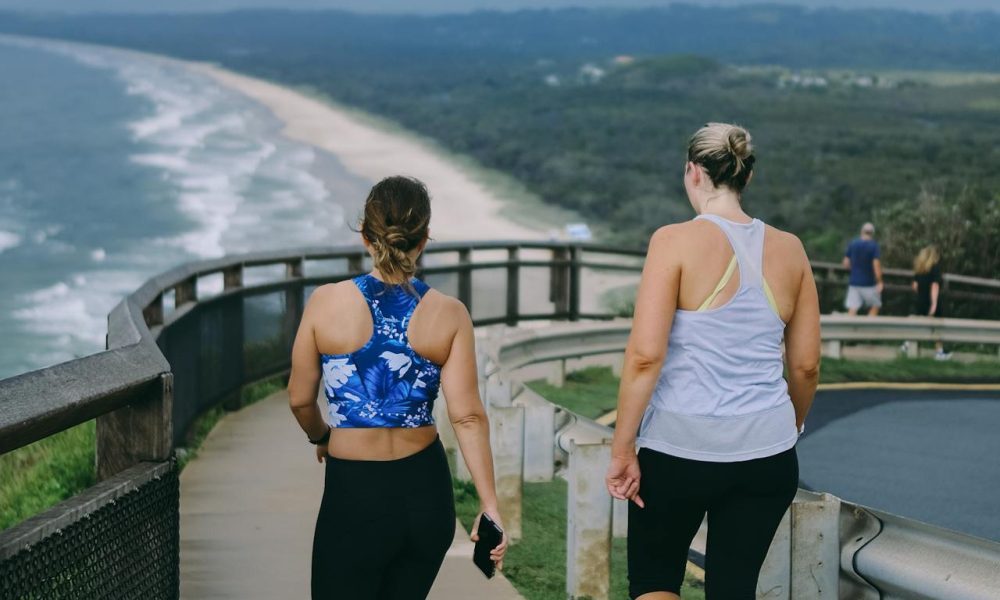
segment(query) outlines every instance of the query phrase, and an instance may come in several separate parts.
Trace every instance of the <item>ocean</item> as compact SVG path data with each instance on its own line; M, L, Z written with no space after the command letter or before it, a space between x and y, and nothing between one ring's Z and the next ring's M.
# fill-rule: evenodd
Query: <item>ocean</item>
M308 245L345 243L356 239L352 230L370 183L347 172L334 156L281 137L282 124L264 107L173 61L107 48L0 36L0 312L0 379L103 350L107 315L117 302L150 277L183 262L242 252Z

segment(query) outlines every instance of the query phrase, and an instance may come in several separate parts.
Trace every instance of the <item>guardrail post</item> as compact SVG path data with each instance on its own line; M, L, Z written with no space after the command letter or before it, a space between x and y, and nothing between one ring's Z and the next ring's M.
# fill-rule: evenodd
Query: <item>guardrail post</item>
M823 356L834 359L842 359L842 342L839 340L829 340L823 344Z
M466 307L470 314L472 313L472 298L473 300L472 287L471 250L464 249L459 251L458 290L458 298Z
M566 247L553 248L552 256L553 265L550 276L550 300L554 305L554 312L558 315L567 315L569 312L569 265L557 264L569 260L569 251Z
M283 330L286 337L286 344L290 353L304 308L304 287L301 282L303 275L303 259L299 258L285 263L285 278L289 280L299 280L298 282L287 287L285 293L285 304Z
M778 526L762 567L758 578L756 598L760 600L791 600L791 535L791 507L785 513Z
M522 506L524 447L524 409L520 406L494 406L491 411L490 424L495 470L496 484L499 508L507 535L512 540L519 540L522 536Z
M559 360L551 361L548 366L549 370L549 373L545 380L551 385L557 387L561 387L565 384L566 374L566 359L561 359Z
M364 270L364 255L359 253L359 254L350 255L348 258L348 274L353 276L354 275L361 274Z
M906 342L906 349L905 356L908 358L919 358L919 342L915 340L910 340Z
M624 500L612 499L612 536L615 538L626 538L628 533L628 501Z
M839 595L840 555L839 523L840 515L840 499L828 494L822 494L821 500L794 502L791 508L791 596L797 600L837 599Z
M193 276L175 286L175 309L179 308L185 304L197 301L197 278Z
M622 375L624 367L624 353L615 356L611 365L611 369L613 376L620 379Z
M612 509L611 498L606 489L604 479L610 462L611 448L609 443L579 444L571 442L569 457L569 472L567 480L567 595L569 599L607 600L609 596L612 525Z
M228 291L240 288L243 286L243 264L238 264L229 267L223 270L224 291Z
M519 249L511 246L508 250L507 281L506 288L506 323L510 326L516 326L520 317L519 304Z
M173 430L173 374L164 372L159 379L152 382L145 397L133 403L96 418L96 469L98 481L104 480L142 461L166 461L172 454Z
M160 292L148 306L143 309L143 316L147 326L151 328L157 326L162 325L164 320L163 296Z
M581 287L581 276L582 272L580 264L582 257L582 249L579 245L571 247L570 285L569 294L569 321L576 321L580 319Z
M511 383L506 379L495 375L487 379L486 388L486 402L488 407L511 406L512 402Z
M526 387L513 403L524 408L524 482L547 482L553 479L555 470L554 466L555 456L553 440L555 429L555 406Z
M237 297L231 304L228 325L224 334L225 353L236 353L239 358L239 367L241 371L238 381L244 381L246 372L244 340L244 301L243 297ZM244 269L242 264L235 264L223 270L223 293L242 289L244 277ZM232 393L223 402L224 409L228 411L240 410L243 406L243 385L239 385L237 390Z

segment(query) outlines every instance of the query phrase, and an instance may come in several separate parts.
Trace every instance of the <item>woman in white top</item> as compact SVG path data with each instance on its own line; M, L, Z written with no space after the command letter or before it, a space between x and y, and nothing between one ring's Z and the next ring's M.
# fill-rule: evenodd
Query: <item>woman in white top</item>
M690 141L684 179L689 200L698 216L691 221L662 227L652 236L641 281L620 389L617 421L607 485L613 497L630 500L628 550L630 597L645 600L678 599L690 542L707 513L709 526L706 553L706 595L709 600L753 599L760 568L779 522L794 497L798 481L798 465L794 447L814 395L818 379L820 350L818 297L808 258L799 239L748 216L741 207L741 193L752 177L755 159L748 131L735 125L712 123L697 131Z

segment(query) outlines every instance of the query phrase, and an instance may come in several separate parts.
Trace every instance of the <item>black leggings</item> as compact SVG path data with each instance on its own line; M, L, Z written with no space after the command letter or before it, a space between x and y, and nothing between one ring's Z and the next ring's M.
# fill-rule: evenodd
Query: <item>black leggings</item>
M325 488L314 537L311 586L313 600L423 600L427 596L454 536L456 521L450 473L444 448L438 439L426 448L410 456L390 461L364 461L327 458Z
M638 453L641 474L640 495L645 504L644 510L629 502L628 548L629 593L632 599L650 592L679 592L684 576L689 546L707 511L708 517L708 534L706 552L706 600L751 600L755 598L758 575L778 525L794 497L798 482L798 462L794 448L766 458L727 463L698 461L680 458L643 448Z

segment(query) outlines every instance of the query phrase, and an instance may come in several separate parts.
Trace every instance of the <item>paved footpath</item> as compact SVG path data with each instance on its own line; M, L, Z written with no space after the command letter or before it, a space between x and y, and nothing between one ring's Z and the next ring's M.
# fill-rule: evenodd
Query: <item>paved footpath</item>
M195 600L223 598L256 599L309 599L309 579L313 530L322 492L324 466L315 461L312 447L306 443L287 406L287 396L283 391L222 419L201 446L197 458L189 463L181 475L181 598ZM460 526L429 599L436 600L517 600L522 598L501 575L487 582L471 563L472 544Z

